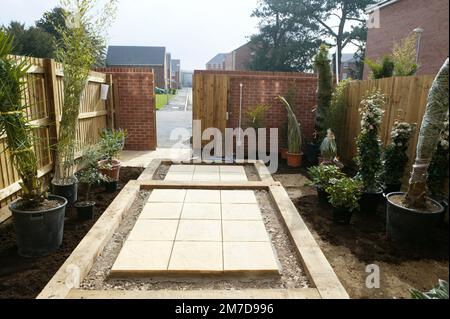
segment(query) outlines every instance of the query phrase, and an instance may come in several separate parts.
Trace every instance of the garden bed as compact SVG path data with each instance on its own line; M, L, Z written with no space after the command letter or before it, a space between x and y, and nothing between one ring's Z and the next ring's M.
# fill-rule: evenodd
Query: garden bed
M122 167L120 174L120 178L117 191L113 193L105 193L103 187L95 188L93 198L96 202L93 219L84 222L77 219L75 208L70 209L66 212L67 220L65 221L64 236L62 246L57 252L45 257L37 258L25 258L18 255L13 224L11 219L0 225L0 298L35 298L64 262L78 244L117 195L125 184L130 180L137 179L143 170L143 168ZM80 195L83 194L83 190L80 186Z

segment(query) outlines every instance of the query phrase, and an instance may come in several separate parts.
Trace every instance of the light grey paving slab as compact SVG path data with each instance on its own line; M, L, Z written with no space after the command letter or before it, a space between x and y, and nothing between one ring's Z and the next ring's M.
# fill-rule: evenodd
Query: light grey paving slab
M223 220L223 241L247 241L251 242L258 241L268 241L270 240L264 224L262 221L242 221L244 220L237 221Z
M256 204L222 204L221 209L222 207L222 216L223 220L253 220L262 221L262 215L259 206Z
M223 271L222 242L180 242L176 241L174 245L173 250L168 267L169 271L176 271L182 273L199 272L197 273L213 272L215 273Z
M189 189L187 192L185 202L188 203L220 203L220 192L219 190L215 190Z
M180 220L176 237L176 241L217 241L221 243L222 239L221 220Z
M183 203L164 203L150 202L145 205L138 219L174 219L178 220L180 218L182 209L183 207Z
M184 201L186 194L186 190L182 189L154 189L151 193L148 202L153 202L174 203L181 203Z
M185 203L182 210L181 219L207 220L210 219L217 220L221 220L221 208L220 204L216 203Z
M127 240L132 241L174 241L176 233L179 220L164 220L142 219L138 219L129 235Z
M250 190L221 190L221 202L224 203L245 204L256 204L257 202L256 195L255 197L254 191Z

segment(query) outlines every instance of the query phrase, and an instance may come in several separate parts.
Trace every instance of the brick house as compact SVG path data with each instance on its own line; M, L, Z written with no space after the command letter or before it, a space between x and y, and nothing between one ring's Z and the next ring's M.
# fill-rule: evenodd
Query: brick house
M386 0L366 9L369 16L369 27L366 48L366 57L372 59L377 59L387 54L391 54L395 43L414 32L420 33L420 39L417 44L418 49L418 61L419 67L417 75L433 74L437 73L449 52L449 0ZM364 78L367 78L370 72L369 68L365 65L364 74Z
M357 62L355 58L353 53L344 53L342 54L341 63L340 74L339 79L343 80L348 78L357 79L358 75L358 71Z
M226 63L226 70L240 71L244 71L249 70L248 66L252 58L252 54L253 50L250 42L249 42L227 54Z
M109 46L107 52L106 65L109 67L147 67L153 70L155 86L161 88L168 88L170 85L170 59L170 54L168 55L165 47L139 46Z
M219 54L218 54L208 62L207 62L206 66L206 70L225 70L225 65L227 53L221 53Z
M181 61L178 59L172 59L171 62L171 84L172 88L180 89L181 87Z

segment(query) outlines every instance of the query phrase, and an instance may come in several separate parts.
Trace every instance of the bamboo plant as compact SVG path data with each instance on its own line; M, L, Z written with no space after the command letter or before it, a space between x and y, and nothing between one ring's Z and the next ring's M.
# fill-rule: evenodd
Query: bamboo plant
M26 108L29 106L24 102L23 98L26 88L25 78L30 65L26 59L16 61L9 55L12 51L13 37L7 35L0 29L0 135L6 134L6 139L11 160L15 167L21 179L22 194L21 196L24 201L24 207L36 207L45 200L46 194L38 177L38 173L37 158L33 146L33 131L34 127L29 123L29 118L26 114Z
M116 0L111 0L106 3L101 15L96 17L92 14L95 2L87 0L60 0L65 16L66 24L64 28L58 25L54 25L60 35L60 40L55 40L56 46L56 58L62 65L64 72L64 100L57 146L57 159L55 167L55 173L52 183L59 185L68 185L76 182L75 171L76 132L77 128L80 104L83 97L83 93L88 82L90 70L95 63L99 48L99 41L104 41L105 27L111 22L114 15L116 4Z
M282 101L287 112L288 118L288 153L297 154L301 153L302 139L301 134L301 130L300 125L292 108L288 102L284 97L279 96L278 98Z
M433 83L428 96L428 100L426 109L421 126L416 151L416 157L415 161L409 182L409 186L405 201L404 206L415 209L426 209L427 205L427 171L439 140L439 136L444 127L445 120L449 110L449 59L447 58L437 75Z

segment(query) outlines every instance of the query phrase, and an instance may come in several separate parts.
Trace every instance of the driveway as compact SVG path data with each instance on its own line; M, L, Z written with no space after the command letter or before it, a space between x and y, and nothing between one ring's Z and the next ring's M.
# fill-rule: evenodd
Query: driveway
M189 140L192 135L192 88L184 88L177 91L177 95L170 100L168 105L165 106L156 112L157 132L157 146L161 148L169 148L173 146L189 148ZM171 141L171 134L175 133L175 138Z

